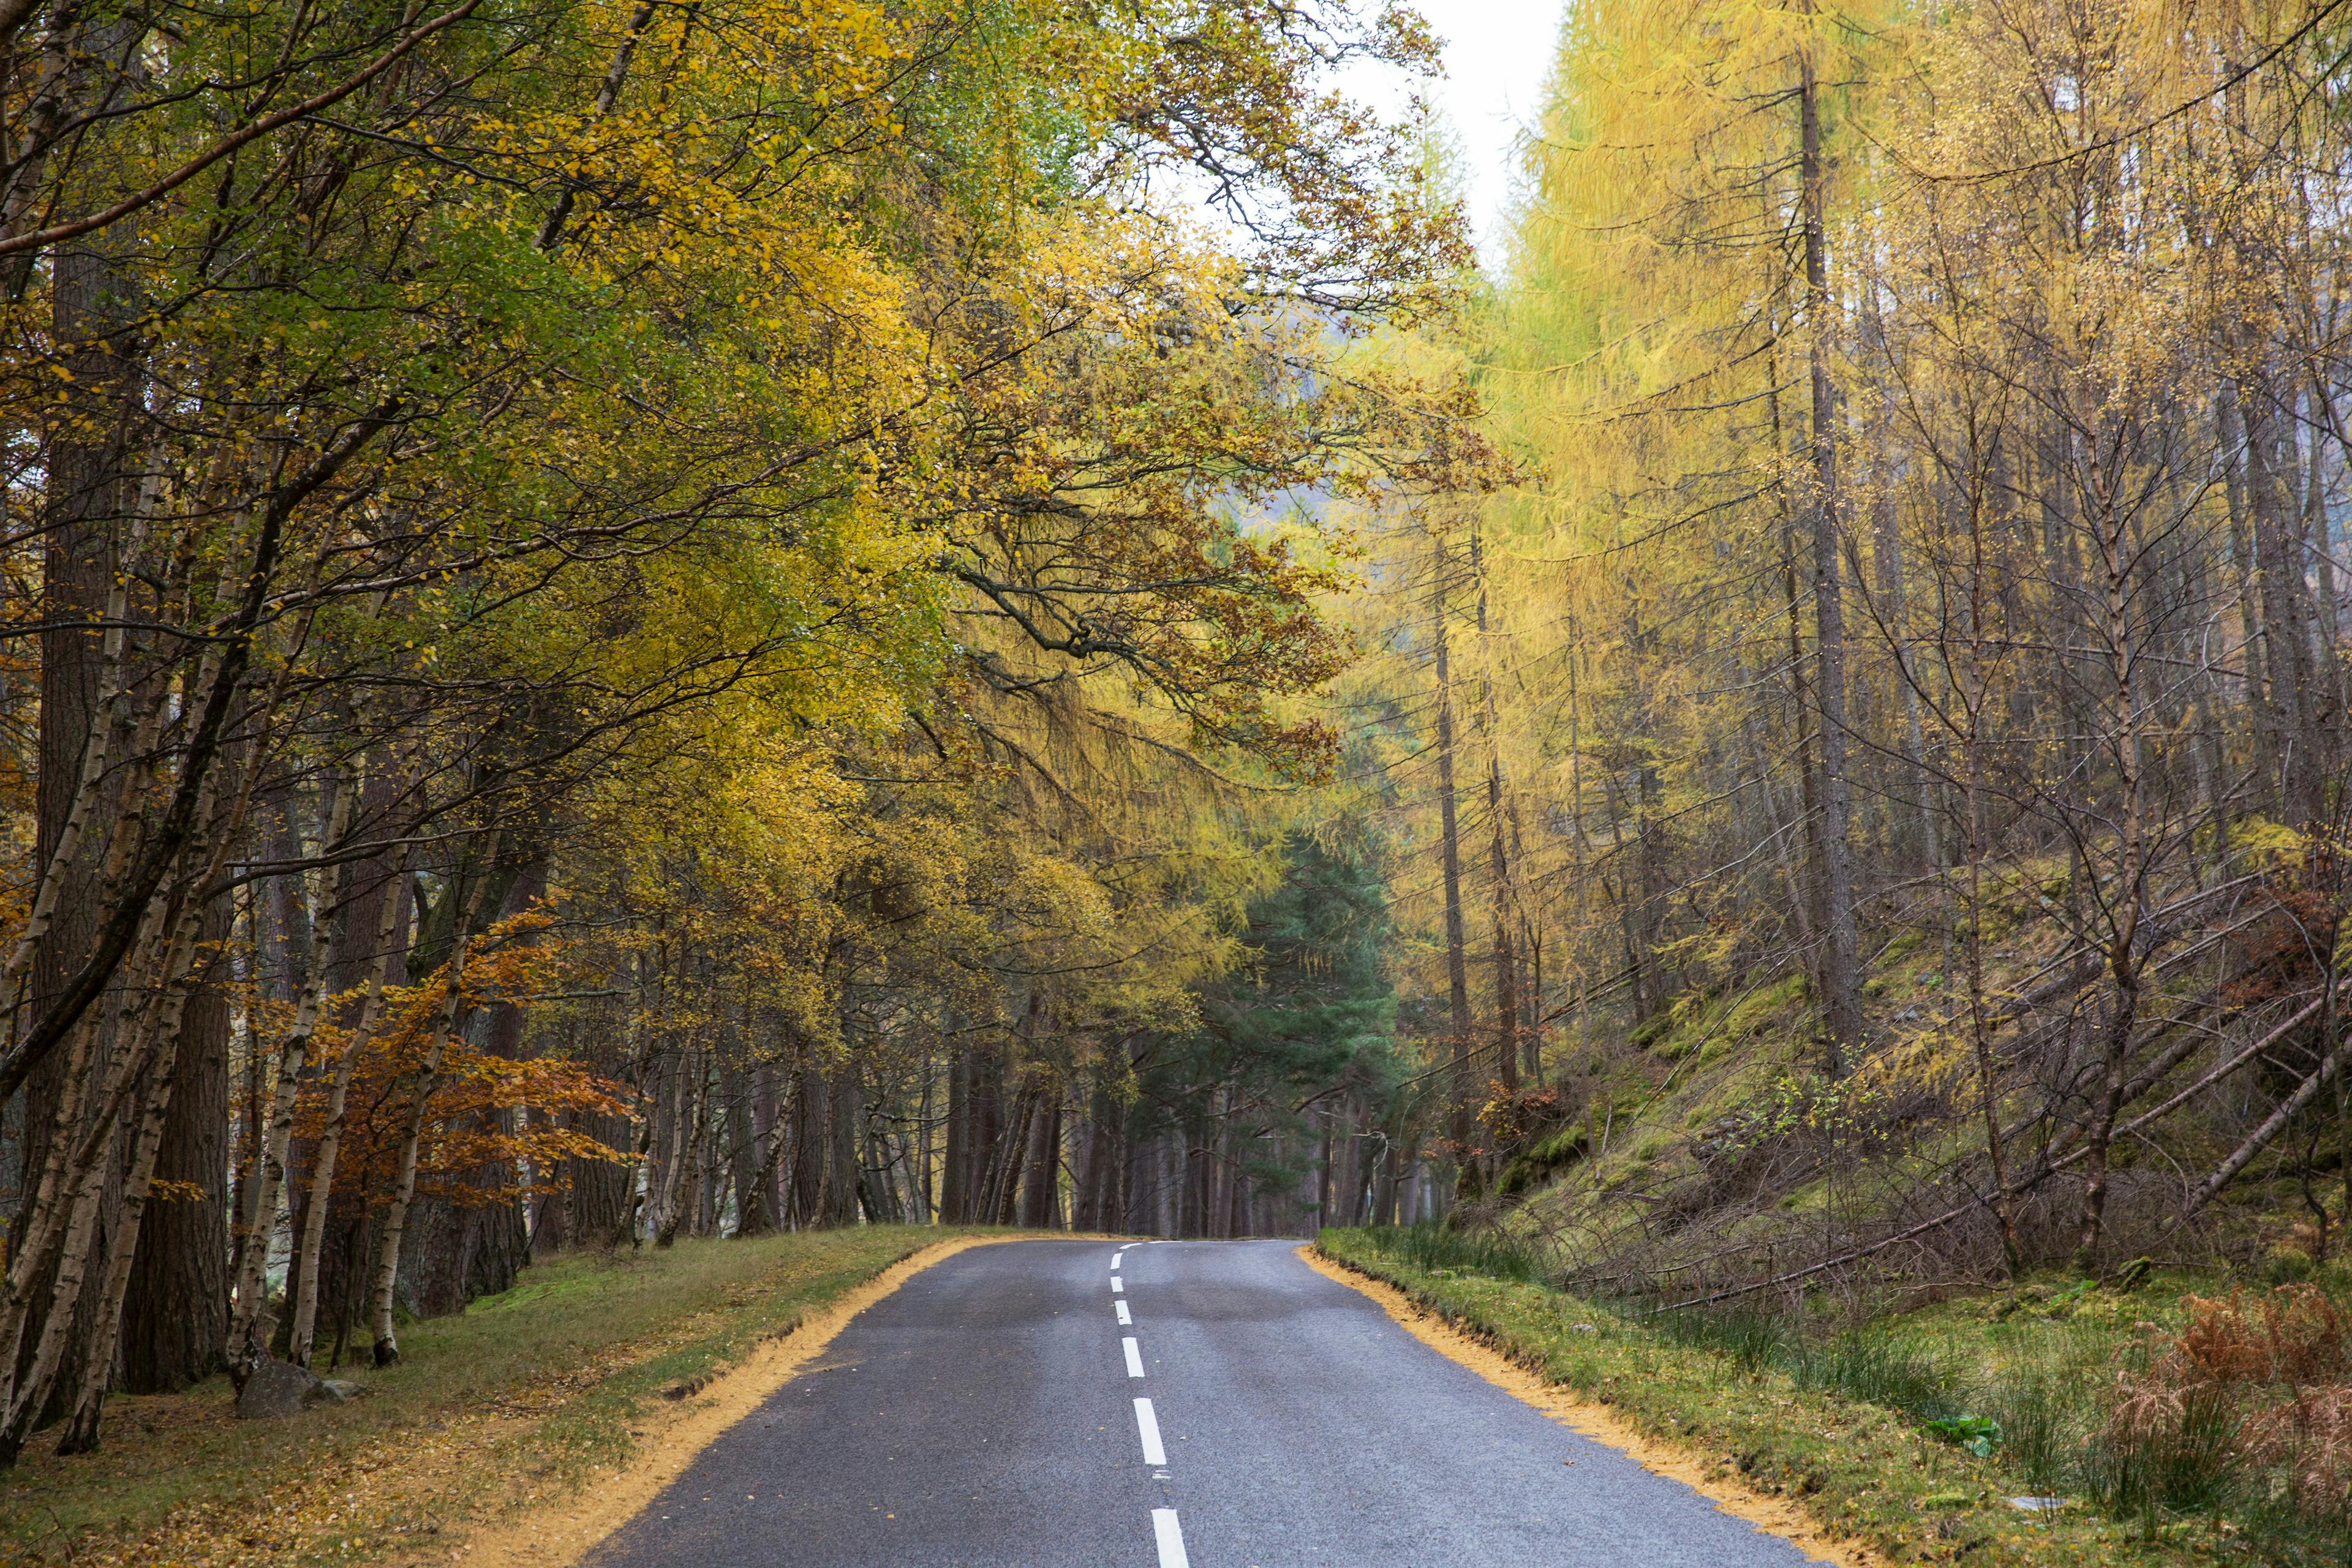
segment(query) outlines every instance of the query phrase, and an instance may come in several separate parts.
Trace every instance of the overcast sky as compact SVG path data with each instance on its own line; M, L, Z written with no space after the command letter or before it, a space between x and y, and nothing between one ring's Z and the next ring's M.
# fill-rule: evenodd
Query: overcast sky
M1514 139L1533 121L1565 0L1423 0L1420 9L1444 43L1445 79L1431 86L1431 100L1445 114L1460 139L1470 167L1469 205L1480 252L1491 268L1502 259L1502 217L1515 165ZM1396 87L1366 71L1354 89L1376 102L1391 102Z

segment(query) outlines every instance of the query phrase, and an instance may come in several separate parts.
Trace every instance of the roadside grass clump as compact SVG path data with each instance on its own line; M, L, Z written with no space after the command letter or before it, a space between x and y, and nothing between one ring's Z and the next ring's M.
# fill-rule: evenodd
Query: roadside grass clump
M2028 1494L2038 1496L2065 1495L2077 1486L2081 1458L2098 1426L2095 1392L2082 1371L2029 1363L1988 1381L1977 1402L1987 1416L2000 1425L1998 1450L2005 1471L2014 1476Z
M2113 1377L2104 1424L2081 1447L2084 1492L2113 1518L2136 1520L2152 1536L2173 1519L2226 1516L2277 1563L2352 1563L2352 1326L2340 1301L2318 1285L2296 1282L2253 1295L2186 1299L2186 1321L2177 1331L2145 1330Z
M1790 1321L1782 1314L1738 1307L1726 1308L1686 1307L1658 1311L1646 1318L1647 1326L1673 1344L1715 1351L1729 1357L1744 1370L1752 1372L1781 1363L1788 1352Z
M2168 1520L2193 1515L2223 1516L2242 1501L2253 1500L2245 1492L2254 1458L2242 1439L2246 1436L2243 1415L2227 1391L2212 1385L2193 1385L2152 1397L2168 1407L2159 1413L2139 1409L2147 1396L2130 1394L2112 1410L2105 1433L2081 1448L2080 1489L2109 1517L2137 1521L2152 1534Z
M1522 1282L1539 1282L1547 1273L1542 1260L1528 1243L1494 1230L1458 1230L1433 1222L1412 1226L1370 1227L1364 1233L1380 1250L1402 1258L1423 1271L1465 1271Z
M1743 1371L1780 1370L1801 1388L1828 1392L1900 1412L1924 1424L1969 1419L1969 1382L1958 1354L1924 1338L1864 1324L1822 1333L1801 1314L1746 1304L1649 1309L1630 1301L1619 1309L1627 1321L1678 1345L1708 1350L1726 1355Z
M1930 1431L1940 1439L1967 1444L1990 1435L1965 1424L1987 1419L1975 1412L1969 1378L1953 1352L1916 1336L1866 1327L1849 1327L1820 1339L1791 1336L1782 1364L1799 1386L1822 1389L1899 1412L1928 1426L1948 1426L1950 1429Z

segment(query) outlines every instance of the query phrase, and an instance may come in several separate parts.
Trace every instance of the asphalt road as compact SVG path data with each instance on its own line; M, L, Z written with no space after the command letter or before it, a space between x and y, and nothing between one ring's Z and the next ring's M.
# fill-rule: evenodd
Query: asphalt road
M1611 1449L1564 1428L1416 1341L1364 1296L1305 1267L1291 1242L1108 1243L1041 1241L974 1247L933 1266L853 1321L818 1361L701 1454L676 1483L589 1559L595 1568L1797 1568L1806 1556Z

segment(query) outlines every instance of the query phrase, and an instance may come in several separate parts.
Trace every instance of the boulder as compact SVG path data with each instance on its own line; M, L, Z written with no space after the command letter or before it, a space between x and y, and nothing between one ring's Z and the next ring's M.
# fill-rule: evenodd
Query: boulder
M289 1363L266 1358L250 1373L239 1393L236 1413L240 1419L268 1419L291 1415L316 1405L343 1403L358 1391L355 1384L321 1379L307 1369Z

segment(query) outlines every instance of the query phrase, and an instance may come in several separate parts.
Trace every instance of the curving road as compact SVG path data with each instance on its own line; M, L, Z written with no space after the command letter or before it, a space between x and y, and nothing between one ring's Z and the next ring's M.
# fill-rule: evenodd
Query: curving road
M1697 1493L1555 1423L1421 1343L1365 1297L1306 1268L1290 1242L1139 1243L1034 1241L975 1247L936 1264L853 1321L817 1362L700 1455L674 1486L589 1558L592 1568L1792 1568L1811 1561L1792 1545L1721 1512Z

